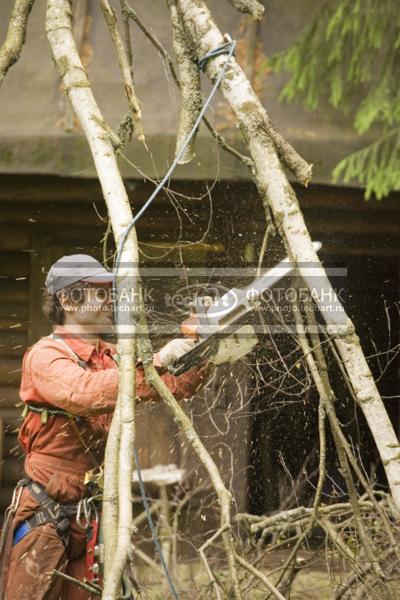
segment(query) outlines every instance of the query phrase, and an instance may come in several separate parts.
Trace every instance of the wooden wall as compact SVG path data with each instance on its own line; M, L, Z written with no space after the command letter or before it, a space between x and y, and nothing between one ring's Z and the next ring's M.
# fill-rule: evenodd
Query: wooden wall
M96 181L27 176L1 176L0 184L0 346L0 511L4 510L10 498L13 486L21 474L22 464L16 438L21 408L18 392L22 354L27 346L50 331L41 314L41 289L49 266L61 255L86 251L101 258L103 236L106 229L105 208ZM204 183L190 184L182 182L173 187L180 193L192 196L190 202L179 196L180 206L172 206L166 195L160 196L138 226L138 234L144 253L156 256L179 238L198 243L182 259L190 259L202 266L244 264L243 249L252 243L257 254L264 228L264 217L253 186L249 184L217 184L208 196ZM400 235L398 225L400 206L397 196L379 203L364 203L360 192L324 187L314 187L307 191L300 190L300 197L312 235L324 243L323 257L362 256L400 256ZM188 403L187 409L217 461L222 465L226 480L233 485L239 510L245 509L247 496L248 447L250 434L248 418L239 412L226 429L223 406L209 410L208 402L218 382L195 404ZM193 456L177 437L174 423L161 405L147 405L139 408L138 435L143 467L160 463L175 462L191 469L195 463ZM130 181L128 187L136 211L152 190L152 186L142 182ZM176 252L168 255L169 264L180 264L180 254ZM226 398L232 398L236 392L228 386L221 393ZM235 380L229 372L224 379Z
M101 218L105 211L97 183L92 181L75 181L47 178L22 177L18 178L4 177L0 193L0 220L2 231L0 238L0 421L1 425L0 448L1 474L0 511L4 510L10 499L13 487L22 474L23 460L17 441L17 433L22 409L18 394L22 354L28 346L52 330L41 313L41 298L45 277L49 267L56 259L65 254L86 253L102 258L102 240L108 224ZM154 264L149 258L163 255L179 237L180 219L185 219L183 237L196 243L182 253L170 252L161 264L173 266L184 260L200 266L210 265L219 260L225 249L214 232L206 241L201 239L210 222L210 200L202 187L203 198L191 201L191 217L186 219L184 211L179 218L166 197L157 199L157 204L139 224L138 232L142 250L146 256L142 256L143 264L150 266ZM147 403L138 407L138 442L142 469L161 463L175 463L187 469L193 470L196 462L191 452L178 437L174 422L163 406L157 403ZM236 454L234 470L241 474L235 482L237 502L243 510L246 502L246 482L242 472L247 468L247 455L243 449L245 428L242 420L237 426L241 432L240 441L235 431L234 423L225 435L218 437L203 396L194 411L191 403L184 404L197 425L211 439L207 444L220 462L225 462L225 455L218 443L218 438ZM140 205L153 189L149 186L134 183L129 186L136 202ZM176 285L169 280L155 282L158 295ZM224 472L228 481L232 482L231 459L227 457ZM181 185L179 189L184 194L185 188ZM155 339L156 345L162 342Z

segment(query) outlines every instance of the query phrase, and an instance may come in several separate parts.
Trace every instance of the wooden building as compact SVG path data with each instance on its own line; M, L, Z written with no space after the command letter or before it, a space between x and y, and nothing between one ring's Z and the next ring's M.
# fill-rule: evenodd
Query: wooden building
M87 145L67 106L52 65L43 23L45 3L37 2L33 10L26 45L20 62L11 70L0 92L0 466L0 510L4 510L22 467L16 436L21 408L18 391L22 355L26 347L50 331L41 313L41 292L48 267L62 255L85 251L101 258L107 225L106 211ZM399 222L400 205L397 193L381 202L363 200L362 189L331 186L330 173L339 158L361 144L342 116L323 109L310 115L297 106L283 106L277 100L283 77L267 74L262 97L276 125L314 166L314 184L307 190L296 188L312 237L323 241L322 259L348 267L346 306L366 346L374 353L371 338L380 350L387 344L386 308L398 300L400 241ZM144 266L186 264L205 267L244 265L258 254L266 222L254 187L242 165L219 148L205 130L201 129L194 163L177 169L170 188L182 195L173 199L166 193L161 194L139 222L137 229ZM226 408L232 398L238 403L237 380L246 391L246 378L232 377L228 370L203 395L186 406L208 448L223 467L224 477L234 491L238 510L244 510L249 502L257 511L272 505L270 497L259 490L272 485L260 448L251 450L265 424L264 416L254 418L245 403L227 412ZM134 139L119 160L133 208L136 212L154 188L150 179L164 173L174 153L176 114L173 104L174 94L168 85L158 55L139 32L133 41L135 46L137 91L143 105L144 123L148 149ZM95 2L80 0L77 4L83 15L77 21L76 32L97 98L109 123L115 128L125 112L123 92L112 49ZM243 21L224 2L214 0L209 3L221 28L239 36L255 35L266 55L288 45L319 2L290 2L291 10L283 10L278 0L269 1L268 17L256 30L249 28L243 33ZM138 433L143 467L174 462L190 470L196 461L176 435L174 423L159 404L139 408ZM399 412L397 407L398 377L394 359L378 382L398 431ZM164 3L143 3L142 15L166 46L170 47ZM240 149L241 143L217 100L215 121L226 123L226 138ZM12 2L7 0L0 10L0 40L3 36ZM159 282L158 291L178 291L180 283L172 279ZM290 434L282 427L279 440L270 436L266 447L282 444ZM398 343L398 316L392 314L392 346ZM245 67L251 69L245 43L242 47ZM172 251L179 239L193 243Z

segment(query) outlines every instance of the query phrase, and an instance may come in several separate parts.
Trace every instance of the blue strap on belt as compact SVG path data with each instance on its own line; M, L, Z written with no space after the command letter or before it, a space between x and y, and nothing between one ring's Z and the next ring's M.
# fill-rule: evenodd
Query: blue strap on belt
M13 537L13 546L15 545L22 539L31 531L31 527L28 524L26 520L19 525L17 527L14 532Z

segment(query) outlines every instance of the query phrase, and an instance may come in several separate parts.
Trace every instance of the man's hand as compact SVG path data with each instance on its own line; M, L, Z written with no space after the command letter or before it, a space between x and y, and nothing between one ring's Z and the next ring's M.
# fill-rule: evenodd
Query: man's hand
M169 342L154 355L154 365L161 367L166 367L182 356L192 348L195 344L195 340L187 338L179 338L173 340Z

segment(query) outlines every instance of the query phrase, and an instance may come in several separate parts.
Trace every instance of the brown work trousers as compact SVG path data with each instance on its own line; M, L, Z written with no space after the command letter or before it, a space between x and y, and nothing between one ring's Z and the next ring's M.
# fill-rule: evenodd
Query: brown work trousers
M85 573L86 534L78 528L73 520L71 520L70 540L66 549L54 526L50 523L37 527L30 532L12 548L7 577L6 596L4 600L95 600L95 596L74 584L69 584L60 577L51 577L52 570L56 569L79 580L83 580ZM20 515L33 514L33 510L37 505L27 490L24 490L19 507L16 518Z

